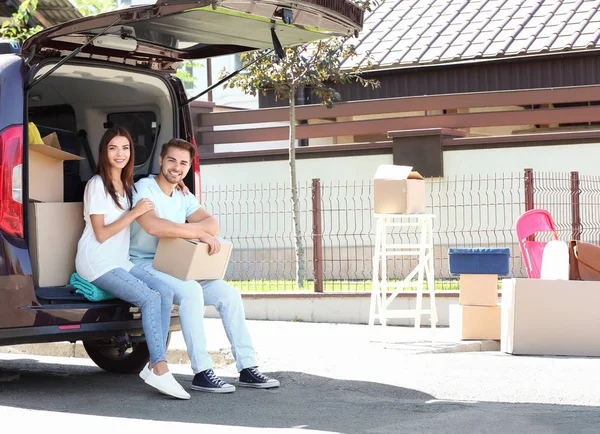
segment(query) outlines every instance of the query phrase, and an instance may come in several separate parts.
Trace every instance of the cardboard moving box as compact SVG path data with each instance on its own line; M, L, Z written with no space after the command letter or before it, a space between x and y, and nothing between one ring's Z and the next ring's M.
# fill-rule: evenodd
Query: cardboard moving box
M208 256L208 245L197 240L189 240L178 238L162 238L159 242L153 264L153 268L183 280L213 280L224 279L230 257L232 248L232 242L221 240L221 248L218 254Z
M498 302L498 275L494 274L460 274L460 281L459 304L464 306L468 305L479 306L496 306Z
M43 138L45 144L29 144L29 195L30 199L42 202L62 202L64 197L64 189L63 162L70 160L85 160L83 158L60 150L60 146L55 132Z
M377 170L374 179L374 214L422 214L425 212L426 200L426 193L425 182L422 176L417 172L412 172L410 166L380 165Z
M600 317L598 313L600 306L600 281L576 281L529 279L504 279L502 283L502 328L501 351L512 354L560 356L600 356Z
M71 274L75 272L75 260L78 242L84 230L83 203L29 203L29 248L35 285L41 287L63 286L68 284Z
M482 340L487 339L496 340L500 340L501 330L501 306L463 306L454 304L449 307L449 325L452 332L457 338L464 340Z

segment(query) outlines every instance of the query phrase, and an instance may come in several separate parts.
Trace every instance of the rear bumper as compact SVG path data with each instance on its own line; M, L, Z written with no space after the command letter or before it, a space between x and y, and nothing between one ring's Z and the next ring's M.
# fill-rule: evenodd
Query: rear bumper
M49 326L1 329L0 332L0 346L38 343L59 342L74 342L80 340L86 340L111 337L118 333L123 332L133 335L139 335L143 334L142 323L140 319L135 320L79 324L77 329L72 326ZM171 322L170 331L180 331L180 321L179 317L172 317Z

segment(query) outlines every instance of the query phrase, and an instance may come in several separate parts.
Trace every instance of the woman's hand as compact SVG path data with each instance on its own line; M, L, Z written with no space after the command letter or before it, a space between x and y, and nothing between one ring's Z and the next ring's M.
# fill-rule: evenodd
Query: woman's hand
M190 192L189 188L185 185L183 181L179 181L179 182L176 187L176 189L182 192L185 197Z
M139 200L135 206L132 210L136 215L136 218L141 216L150 211L154 210L154 205L152 201L148 199L144 198L144 199Z

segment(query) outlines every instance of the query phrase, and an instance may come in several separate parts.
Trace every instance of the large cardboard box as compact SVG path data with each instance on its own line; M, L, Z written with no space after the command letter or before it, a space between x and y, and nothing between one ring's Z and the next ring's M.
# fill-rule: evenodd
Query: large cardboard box
M501 306L472 306L450 305L449 310L449 325L452 332L458 339L467 340L500 340L501 332Z
M459 304L465 306L469 305L476 306L496 306L498 302L498 275L494 274L461 274L459 285Z
M84 230L83 203L29 203L29 248L35 285L39 287L63 286L68 284L71 274L75 272L75 260L78 242Z
M411 171L412 167L406 166L380 165L377 170L374 179L374 214L424 214L426 205L426 193L425 182L422 176L417 172Z
M29 198L33 200L44 202L62 202L64 197L63 162L71 160L83 160L83 158L60 150L60 146L55 132L43 138L45 144L29 144Z
M221 248L219 253L209 256L208 253L208 245L197 240L190 240L178 238L164 238L159 241L153 264L153 268L183 280L216 280L224 278L230 257L232 248L232 243L221 239Z
M600 356L600 282L590 281L576 281L529 279L504 279L502 283L502 328L501 351L512 354L560 356Z

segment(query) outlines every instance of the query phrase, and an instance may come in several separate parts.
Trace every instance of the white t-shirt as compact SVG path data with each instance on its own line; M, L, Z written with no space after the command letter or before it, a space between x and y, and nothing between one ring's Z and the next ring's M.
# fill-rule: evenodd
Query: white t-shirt
M139 180L135 185L136 189L133 194L133 201L134 205L141 199L145 198L150 200L154 203L155 211L159 217L177 223L185 223L188 217L196 212L201 206L197 198L191 194L184 195L181 191L175 189L170 197L162 191L155 179L155 175ZM130 253L132 258L154 258L158 244L159 238L150 235L135 221L131 226L131 240Z
M123 209L118 208L108 193L100 176L96 175L89 180L86 187L84 197L84 218L86 225L82 236L78 244L78 249L76 257L76 269L78 274L87 281L92 282L113 269L123 268L128 272L134 265L129 260L130 228L129 226L102 243L97 242L91 222L90 215L96 214L104 216L104 224L108 225L119 219L129 208L127 198L117 194Z

